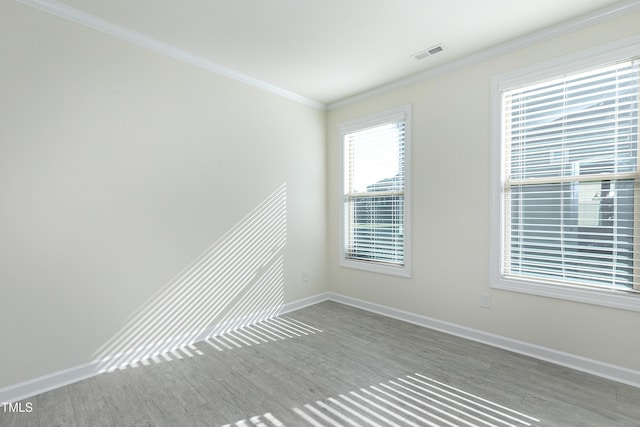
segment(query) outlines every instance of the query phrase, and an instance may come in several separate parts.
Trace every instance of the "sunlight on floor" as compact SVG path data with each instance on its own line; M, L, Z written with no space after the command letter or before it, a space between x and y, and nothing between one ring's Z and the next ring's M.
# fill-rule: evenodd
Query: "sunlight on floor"
M167 352L156 355L137 361L132 362L128 364L124 364L117 367L118 370L123 370L129 368L135 368L141 366L148 366L165 362L169 362L186 358L191 358L195 356L201 356L205 354L193 345L187 345Z
M220 335L208 338L204 341L219 351L231 350L237 348L299 337L324 332L321 330L289 317L276 317L252 324Z
M309 424L315 426L341 426L345 425L358 426L430 426L434 427L445 426L487 426L526 427L540 422L540 420L478 396L435 380L420 374L414 374L344 394L294 408L293 411Z
M247 420L240 420L233 424L227 424L222 427L229 427L233 426L240 427L247 427L251 426L264 427L272 426L277 427L284 427L284 424L280 422L277 418L270 413L266 413L261 416L256 416L252 417Z
M290 317L278 316L248 325L207 338L200 343L205 343L219 351L226 351L253 345L263 344L312 335L324 332L319 329ZM113 367L110 371L146 366L204 355L202 351L192 343L184 346L127 363Z
M372 426L377 427L387 426L398 427L406 426L415 427L467 426L472 427L534 427L540 420L508 407L420 374L416 373L339 395L292 408L293 416L299 416L299 421L294 425L310 425L316 427ZM266 427L285 427L283 423L270 412L263 415L240 420L222 427L247 427L251 426Z

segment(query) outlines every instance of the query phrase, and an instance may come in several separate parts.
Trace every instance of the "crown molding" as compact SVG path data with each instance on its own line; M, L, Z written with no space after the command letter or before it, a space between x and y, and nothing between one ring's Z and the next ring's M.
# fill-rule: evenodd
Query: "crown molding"
M130 29L54 0L16 0L17 2L57 16L123 40L209 71L291 100L321 110L326 110L327 104L297 94L231 69L162 41Z
M441 75L452 72L525 48L568 34L581 30L600 23L632 13L640 10L640 0L628 0L561 23L497 45L419 73L394 81L332 103L327 106L328 110L334 110L374 97L411 86Z
M209 71L320 110L333 110L419 83L443 74L451 72L567 34L640 10L640 0L627 0L568 21L495 46L402 79L396 80L361 93L328 104L297 94L231 69L169 44L54 0L15 0L20 3L46 12L104 33Z

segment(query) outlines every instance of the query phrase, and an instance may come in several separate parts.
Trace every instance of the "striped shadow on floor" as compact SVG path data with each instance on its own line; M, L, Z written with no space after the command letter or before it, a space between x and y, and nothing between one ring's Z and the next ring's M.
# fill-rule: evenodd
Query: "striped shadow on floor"
M210 337L203 341L219 351L231 350L238 348L300 337L324 332L321 330L289 317L279 316L232 330L216 336Z
M311 335L324 332L319 329L292 318L283 316L279 316L233 329L205 339L204 342L218 351L226 351L253 345L262 344ZM174 349L110 368L108 372L158 364L201 355L205 354L193 344L189 344Z
M156 355L116 367L112 368L110 372L117 369L122 370L130 368L136 368L140 366L148 366L152 364L157 364L186 358L190 358L203 355L203 353L196 347L192 344L190 344Z
M470 426L474 427L487 426L523 427L536 425L540 420L430 378L420 374L414 374L344 394L340 394L337 399L332 397L293 409L305 422L315 427L334 426L410 426L414 427L423 426Z
M247 420L241 420L233 424L227 424L222 427L233 427L231 426L240 427L247 427L251 426L262 427L284 427L284 424L281 422L274 416L270 413L266 413L261 416L256 416L252 417Z

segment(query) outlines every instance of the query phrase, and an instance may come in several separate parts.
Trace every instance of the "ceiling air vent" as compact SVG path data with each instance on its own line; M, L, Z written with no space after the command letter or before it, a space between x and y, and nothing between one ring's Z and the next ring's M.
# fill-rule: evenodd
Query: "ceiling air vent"
M440 52L444 50L442 44L439 44L419 52L412 55L416 60L420 60L433 55Z

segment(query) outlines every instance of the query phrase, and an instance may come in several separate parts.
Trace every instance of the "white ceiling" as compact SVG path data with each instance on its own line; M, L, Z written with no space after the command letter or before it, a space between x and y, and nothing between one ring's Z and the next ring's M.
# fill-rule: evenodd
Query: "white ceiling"
M597 0L299 0L20 0L25 3L64 4L146 36L229 70L324 104L330 104L389 83L465 57L469 55L563 22L603 9L608 14L618 10L639 9L640 1ZM419 62L410 55L440 43L444 44L444 51Z

